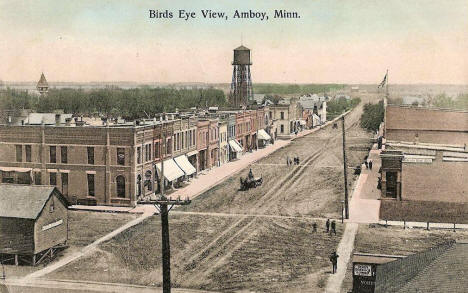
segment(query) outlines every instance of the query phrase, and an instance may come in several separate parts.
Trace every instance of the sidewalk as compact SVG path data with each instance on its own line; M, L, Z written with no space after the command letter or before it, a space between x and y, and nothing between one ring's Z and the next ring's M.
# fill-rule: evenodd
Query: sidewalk
M369 153L369 160L372 160L373 164L372 170L363 167L355 188L353 192L350 204L350 222L359 223L376 223L379 221L380 199L380 191L377 187L377 185L379 174L378 172L381 165L380 152L374 145L372 150Z

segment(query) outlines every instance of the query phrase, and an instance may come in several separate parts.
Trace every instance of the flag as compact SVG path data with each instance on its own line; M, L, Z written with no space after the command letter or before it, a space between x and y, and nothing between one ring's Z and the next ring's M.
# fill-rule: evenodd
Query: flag
M382 81L379 85L378 88L381 88L386 84L387 80L387 75L389 73L386 73L386 75L385 75L383 80Z

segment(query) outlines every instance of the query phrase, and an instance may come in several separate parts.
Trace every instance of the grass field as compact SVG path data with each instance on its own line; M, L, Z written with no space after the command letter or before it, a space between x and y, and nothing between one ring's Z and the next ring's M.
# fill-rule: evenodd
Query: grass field
M460 231L454 232L450 230L435 230L433 229L428 231L423 229L404 229L401 227L391 227L373 226L360 224L355 240L354 252L370 253L394 255L403 255L405 256L426 250L448 241L455 239L464 239L468 238L468 231ZM345 293L352 289L352 262L350 262L347 269L346 278L343 286L342 293Z

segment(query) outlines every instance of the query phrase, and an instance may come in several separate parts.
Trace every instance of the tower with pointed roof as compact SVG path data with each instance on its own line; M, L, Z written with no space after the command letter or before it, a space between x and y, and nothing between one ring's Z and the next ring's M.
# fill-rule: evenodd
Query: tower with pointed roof
M36 87L40 94L42 95L47 93L49 88L48 83L45 77L44 73L42 73L39 81L38 82Z
M229 101L233 107L244 107L248 105L249 101L253 99L253 91L251 77L250 66L252 65L250 57L250 49L246 48L246 47L242 45L234 50L234 59L232 63L233 67L233 73Z

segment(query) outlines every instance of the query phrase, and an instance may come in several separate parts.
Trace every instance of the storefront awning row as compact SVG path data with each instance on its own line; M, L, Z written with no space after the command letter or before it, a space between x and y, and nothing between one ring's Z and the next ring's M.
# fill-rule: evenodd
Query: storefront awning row
M174 159L177 165L182 169L185 174L186 175L188 176L193 174L196 173L196 169L194 167L188 160L187 156L183 155L182 155L180 156L179 156Z
M0 171L9 172L28 172L32 171L32 168L28 168L14 167L0 167Z
M234 152L242 152L242 146L240 146L240 144L235 140L229 140L229 144L231 148Z
M169 181L173 181L183 176L184 176L184 172L176 163L173 159L169 159L164 161L164 177ZM156 166L159 175L160 173L161 175L161 163L157 163Z
M261 129L259 130L258 131L258 139L265 140L271 140L271 137L265 130Z

